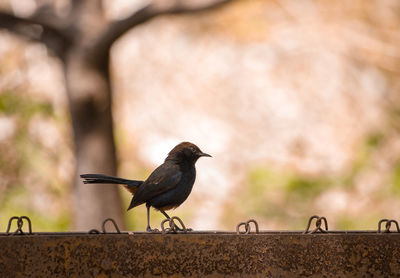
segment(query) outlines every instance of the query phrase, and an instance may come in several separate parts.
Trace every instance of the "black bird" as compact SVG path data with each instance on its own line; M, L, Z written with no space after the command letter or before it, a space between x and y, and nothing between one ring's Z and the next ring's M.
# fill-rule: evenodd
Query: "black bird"
M187 142L182 142L173 148L169 153L163 164L156 168L145 181L131 180L99 174L86 174L80 175L84 183L105 183L120 184L124 185L126 189L132 193L133 197L129 206L128 210L145 203L147 208L147 226L146 231L151 232L149 214L150 206L162 212L166 218L170 218L165 211L180 206L187 198L191 192L195 180L196 174L195 163L201 157L211 157L211 155L204 153L194 144Z

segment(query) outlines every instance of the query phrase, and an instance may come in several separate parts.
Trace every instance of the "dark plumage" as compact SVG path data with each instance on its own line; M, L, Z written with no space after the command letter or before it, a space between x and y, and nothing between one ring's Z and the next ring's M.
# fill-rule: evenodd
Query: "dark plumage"
M85 183L105 183L120 184L124 185L127 190L134 194L130 204L128 210L133 208L142 204L146 204L147 210L147 231L152 231L149 222L149 209L152 207L162 212L168 218L170 218L165 211L179 206L187 199L192 189L195 180L196 174L195 164L198 159L203 156L212 157L208 154L204 153L194 144L187 142L182 142L173 148L169 153L163 164L156 168L145 181L130 180L98 174L87 174L81 175Z

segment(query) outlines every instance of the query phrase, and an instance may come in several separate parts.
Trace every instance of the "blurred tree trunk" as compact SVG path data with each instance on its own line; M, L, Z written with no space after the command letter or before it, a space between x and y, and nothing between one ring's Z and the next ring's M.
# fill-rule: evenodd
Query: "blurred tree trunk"
M110 87L107 79L99 70L91 67L86 60L83 52L82 45L76 45L67 53L65 64L66 85L68 94L74 134L76 165L75 185L76 217L76 229L85 229L98 227L104 218L111 217L116 220L118 224L123 226L123 222L118 187L114 185L100 184L82 184L78 174L89 173L102 173L112 175L116 175L116 162L113 135L111 105Z
M124 226L121 207L121 202L117 186L104 184L83 184L78 174L89 173L102 173L110 175L116 175L116 160L113 133L110 84L107 66L108 57L95 57L99 60L107 59L101 63L92 63L88 52L93 44L93 40L99 35L105 23L99 1L78 1L73 7L71 16L73 20L71 28L75 31L72 43L65 54L65 77L74 134L76 164L75 187L76 220L75 227L80 230L98 227L105 218L112 217L120 226Z
M109 22L104 17L100 0L71 0L71 11L66 18L58 18L48 6L40 7L34 15L28 18L21 18L6 12L0 12L0 28L5 28L26 38L43 43L59 57L64 65L65 80L74 135L74 139L76 163L76 172L74 180L75 214L75 228L79 230L86 230L99 227L104 218L112 217L120 227L124 228L121 204L118 187L114 185L88 185L81 182L78 174L89 173L101 173L111 175L116 175L116 156L113 135L113 126L111 106L111 90L109 74L109 54L112 44L128 30L157 16L168 14L176 14L200 12L216 8L232 0L181 1L177 0L152 2L133 13L125 19ZM35 32L35 25L41 26L41 32Z

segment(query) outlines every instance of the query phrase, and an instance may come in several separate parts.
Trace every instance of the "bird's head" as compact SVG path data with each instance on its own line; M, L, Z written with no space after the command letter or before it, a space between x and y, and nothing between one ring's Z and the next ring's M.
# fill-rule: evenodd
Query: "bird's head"
M196 145L189 142L182 142L173 148L169 153L166 159L167 160L173 160L177 162L190 162L194 163L201 157L211 157L211 155L202 152L199 147L196 146Z

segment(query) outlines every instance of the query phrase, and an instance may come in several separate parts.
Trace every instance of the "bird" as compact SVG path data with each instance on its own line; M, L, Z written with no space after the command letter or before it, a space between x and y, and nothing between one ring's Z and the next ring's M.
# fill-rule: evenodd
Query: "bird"
M161 212L167 219L171 219L165 211L179 207L188 197L192 190L196 176L196 171L195 164L200 157L213 157L203 152L195 144L188 142L181 142L170 151L163 163L152 172L145 181L125 179L119 177L109 176L101 174L82 174L80 176L85 184L99 184L106 183L123 185L133 196L127 211L140 205L145 204L147 209L147 223L146 232L152 232L157 231L157 229L151 229L150 224L150 208L152 207Z

